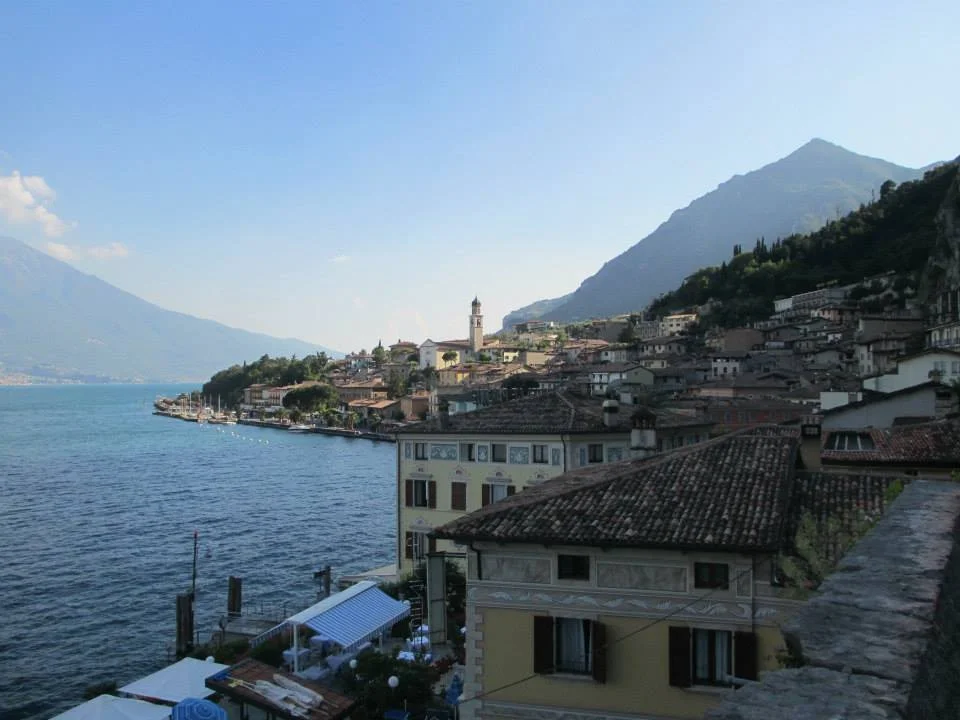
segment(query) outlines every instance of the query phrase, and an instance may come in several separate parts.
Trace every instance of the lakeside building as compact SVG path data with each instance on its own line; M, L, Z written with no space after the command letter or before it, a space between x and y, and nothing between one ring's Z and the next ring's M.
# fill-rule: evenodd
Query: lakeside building
M433 419L401 428L397 435L397 556L401 574L412 571L428 552L439 550L462 556L466 549L453 543L431 539L430 533L437 527L473 511L514 495L571 469L615 462L631 456L633 427L647 415L644 408L622 407L614 400L603 400L573 390L540 393L455 415L441 413ZM704 417L661 410L650 413L649 451L706 441L712 424Z
M695 313L679 313L665 316L660 320L659 327L659 334L662 336L670 336L677 335L686 330L698 321L698 315Z
M874 520L882 514L893 478L799 472L798 467L799 431L766 425L657 457L573 470L437 529L436 537L468 547L467 633L465 695L481 699L461 706L463 720L607 720L611 718L699 718L738 686L757 680L761 672L777 669L784 645L779 626L801 606L780 587L774 560L781 551L792 549L802 515L838 518L844 525L862 514Z

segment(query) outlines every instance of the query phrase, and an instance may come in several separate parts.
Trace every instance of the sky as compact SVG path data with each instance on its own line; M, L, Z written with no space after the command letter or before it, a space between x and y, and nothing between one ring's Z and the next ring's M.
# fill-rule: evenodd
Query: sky
M0 3L0 234L10 235L163 307L268 334L306 339L344 352L398 340L466 338L471 299L479 296L490 332L512 308L566 293L690 202L730 178L781 158L814 137L916 168L960 155L960 96L954 91L960 2L759 2L607 0L343 2L168 2L48 0Z

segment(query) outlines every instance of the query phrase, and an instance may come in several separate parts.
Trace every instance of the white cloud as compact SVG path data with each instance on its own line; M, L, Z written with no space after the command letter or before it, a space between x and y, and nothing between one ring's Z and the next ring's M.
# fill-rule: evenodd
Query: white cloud
M105 259L127 257L129 254L128 248L121 243L116 242L101 246L94 246L86 249L86 254L97 259Z
M62 261L70 261L76 257L75 251L67 245L51 241L46 243L45 249L48 254Z
M44 234L50 237L58 237L68 230L68 225L46 206L55 199L55 194L43 178L38 176L23 176L16 170L9 175L0 175L0 214L9 222L18 224L37 223L42 227Z
M105 245L87 247L73 246L51 241L46 243L45 248L46 252L57 259L67 262L83 258L92 258L96 260L104 260L127 257L129 253L128 248L121 243L116 242Z
M338 264L348 262L350 259L350 257L346 255L337 255L330 260L331 263Z

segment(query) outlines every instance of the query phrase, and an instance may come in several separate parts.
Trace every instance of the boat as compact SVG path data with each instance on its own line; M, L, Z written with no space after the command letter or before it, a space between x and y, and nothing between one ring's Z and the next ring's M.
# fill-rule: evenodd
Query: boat
M292 424L286 429L290 432L311 432L313 429L313 425L303 424Z

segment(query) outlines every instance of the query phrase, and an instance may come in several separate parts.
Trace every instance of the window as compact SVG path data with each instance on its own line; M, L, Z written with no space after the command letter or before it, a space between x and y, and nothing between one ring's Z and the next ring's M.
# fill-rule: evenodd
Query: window
M460 443L460 462L473 462L476 460L475 449L475 443Z
M405 549L404 558L411 560L420 561L424 560L427 554L436 552L436 539L423 532L405 532Z
M835 432L830 435L826 445L826 449L831 450L851 451L872 450L875 446L873 439L869 433L845 432Z
M502 443L493 443L491 447L492 462L504 463L507 462L507 445Z
M533 463L547 464L548 460L548 446L544 444L533 444Z
M407 479L405 482L405 507L436 508L436 482L431 480L417 479Z
M695 589L729 589L729 565L722 563L695 563Z
M729 684L729 679L732 675L732 633L728 631L693 629L693 678L694 684L718 685Z
M415 443L415 460L428 460L428 454L427 443Z
M460 482L453 482L451 485L451 510L466 511L466 491L467 487L466 483Z
M595 681L602 683L606 681L606 646L605 627L598 622L577 618L557 618L546 616L534 617L534 672L538 674L564 673L592 676Z
M757 635L749 632L735 632L722 630L693 629L686 627L669 627L669 684L678 687L689 687L693 685L710 685L733 686L740 680L756 680L758 673Z
M588 463L603 463L603 445L600 443L588 444Z
M511 485L500 483L485 483L482 487L482 506L490 505L490 503L499 501L511 496L515 493L515 488Z
M558 579L586 580L590 580L590 557L586 555L570 555L560 554L558 557Z

